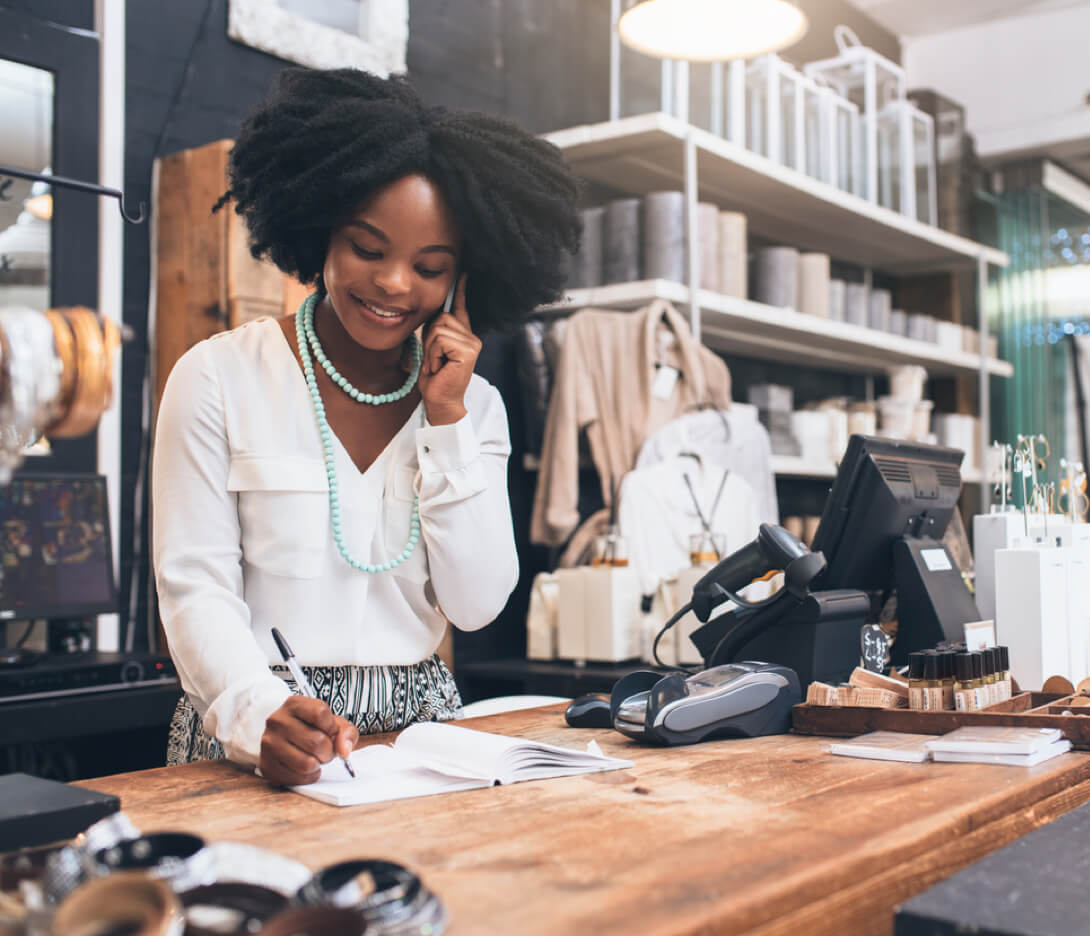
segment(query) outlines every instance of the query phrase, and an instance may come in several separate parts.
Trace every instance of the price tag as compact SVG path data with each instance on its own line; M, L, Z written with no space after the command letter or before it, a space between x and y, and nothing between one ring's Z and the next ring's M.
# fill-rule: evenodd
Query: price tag
M679 370L667 365L662 365L658 367L652 388L652 393L655 398L663 400L669 400L674 392L679 375Z
M881 673L885 672L887 665L890 640L879 625L864 625L861 634L861 653L864 669L872 672Z

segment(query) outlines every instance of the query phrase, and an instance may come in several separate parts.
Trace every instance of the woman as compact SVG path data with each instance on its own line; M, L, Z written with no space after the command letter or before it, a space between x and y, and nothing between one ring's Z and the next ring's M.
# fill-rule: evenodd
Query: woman
M454 718L461 711L457 688L435 652L447 622L467 631L485 626L501 611L519 574L505 480L510 438L499 392L472 371L481 347L479 333L518 320L561 291L567 256L578 247L577 183L555 148L503 119L425 106L404 78L381 79L360 71L287 69L268 100L245 121L230 157L228 193L250 228L252 252L316 289L294 316L253 322L198 344L177 361L164 391L158 418L153 465L154 561L162 620L185 693L172 724L168 764L221 756L258 767L272 783L299 784L316 780L321 764L350 752L360 732L391 731L418 720ZM321 701L296 695L270 634L274 626L286 637Z

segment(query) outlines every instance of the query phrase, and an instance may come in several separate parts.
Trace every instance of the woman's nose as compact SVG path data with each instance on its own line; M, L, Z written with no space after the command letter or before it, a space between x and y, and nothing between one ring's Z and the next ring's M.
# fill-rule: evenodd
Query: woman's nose
M375 272L374 283L381 291L388 295L396 295L408 292L410 280L409 271L405 265L399 263L383 265Z

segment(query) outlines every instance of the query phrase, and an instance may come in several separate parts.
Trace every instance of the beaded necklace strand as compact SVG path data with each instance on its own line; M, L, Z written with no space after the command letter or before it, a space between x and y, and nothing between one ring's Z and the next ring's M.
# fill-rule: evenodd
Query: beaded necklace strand
M338 550L343 559L355 569L371 574L389 571L404 562L412 555L420 536L420 524L418 498L414 494L409 538L406 546L394 559L377 565L360 561L349 553L342 534L338 488L333 447L333 437L325 415L325 410L317 384L310 349L336 384L358 401L378 405L403 398L412 388L418 377L422 356L419 342L412 336L414 365L408 381L401 389L391 394L373 395L359 392L335 370L322 349L313 326L314 309L318 298L316 293L303 300L296 317L296 334L307 387L311 396L323 449L328 485L333 537Z

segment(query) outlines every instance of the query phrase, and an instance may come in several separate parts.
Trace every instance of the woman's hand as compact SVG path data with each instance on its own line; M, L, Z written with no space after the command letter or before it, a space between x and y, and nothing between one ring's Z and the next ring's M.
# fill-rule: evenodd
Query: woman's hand
M425 325L423 341L423 358L418 383L429 423L433 425L445 425L457 422L466 414L464 399L482 344L481 340L472 332L465 302L466 274L461 274L450 313L440 313Z
M316 699L293 695L267 719L265 731L262 737L259 764L262 774L271 783L289 786L311 783L319 778L321 765L330 761L334 756L347 757L352 751L358 739L358 731L354 725L342 717L334 715L327 704Z

